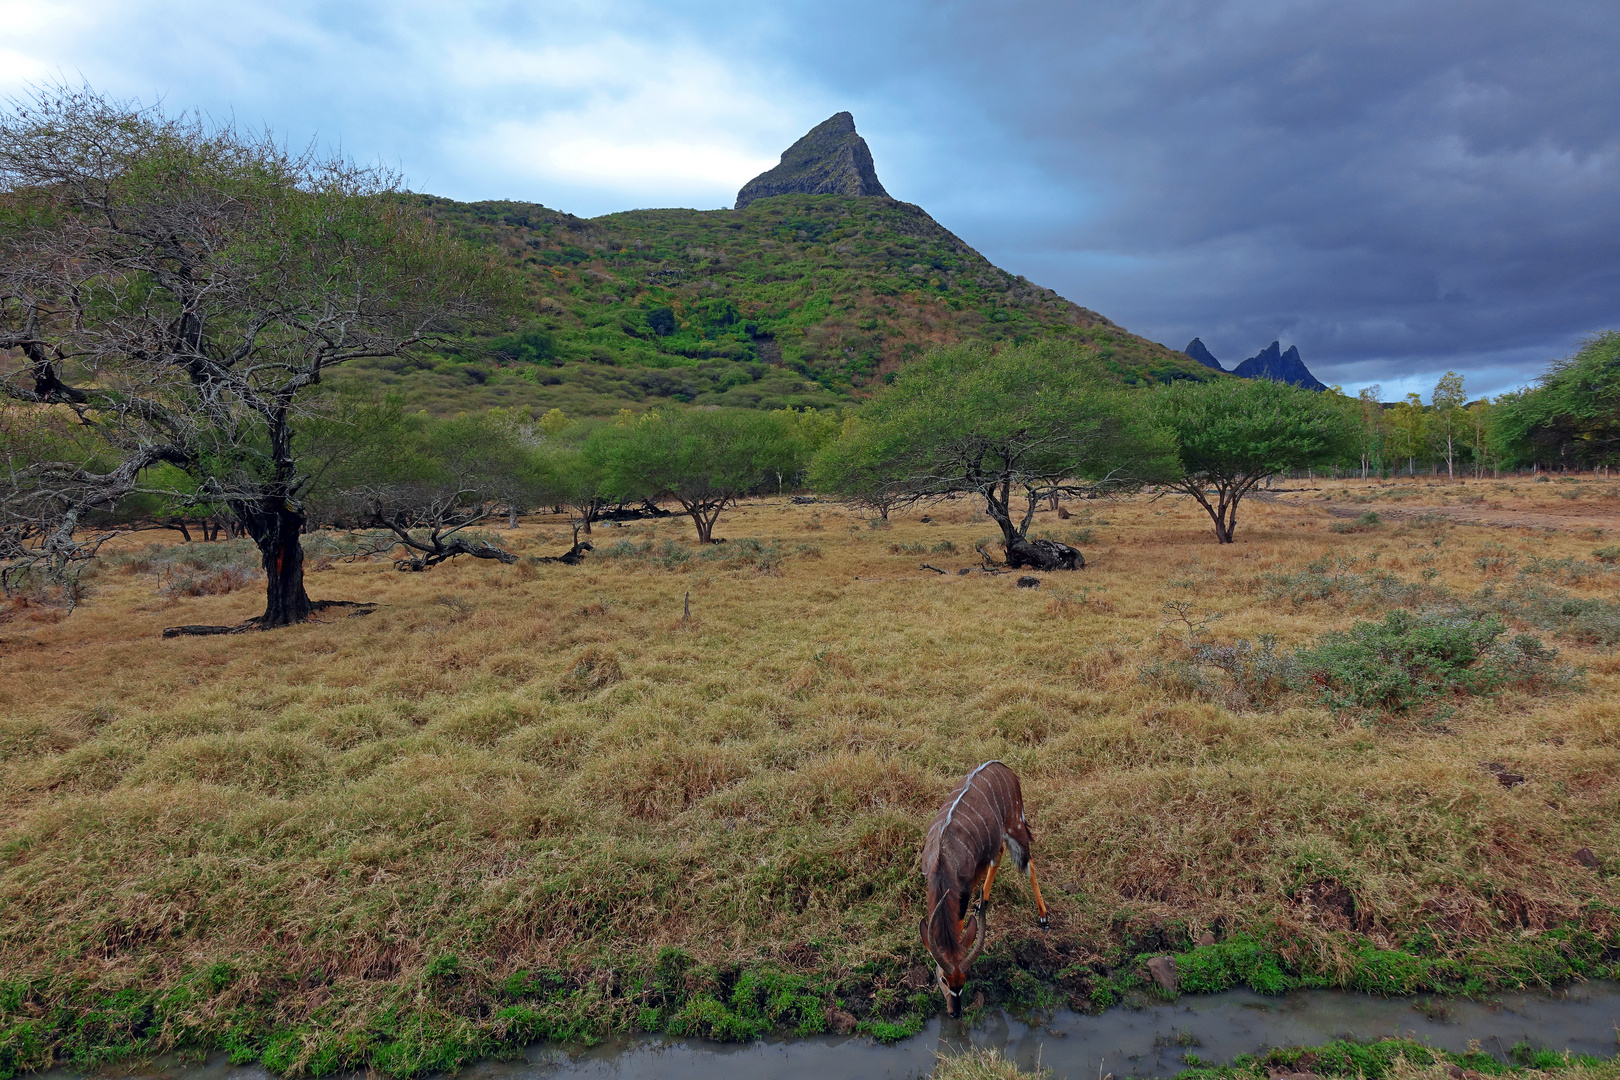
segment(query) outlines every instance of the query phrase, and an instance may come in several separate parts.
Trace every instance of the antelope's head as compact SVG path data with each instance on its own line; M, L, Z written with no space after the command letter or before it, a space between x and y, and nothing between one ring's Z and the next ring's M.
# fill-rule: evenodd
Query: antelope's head
M963 989L970 968L982 950L986 939L986 918L984 909L982 905L976 908L973 918L964 926L964 932L971 938L965 953L955 958L945 953L928 934L927 920L922 927L925 943L936 960L936 982L944 996L948 1016L953 1019L961 1018Z

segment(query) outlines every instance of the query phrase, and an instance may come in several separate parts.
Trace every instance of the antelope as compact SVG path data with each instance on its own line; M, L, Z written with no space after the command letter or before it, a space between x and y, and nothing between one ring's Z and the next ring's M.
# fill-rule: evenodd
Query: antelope
M925 946L936 961L936 977L951 1018L962 1016L962 990L969 969L985 945L989 896L1002 853L1009 848L1018 869L1029 873L1041 929L1050 929L1030 852L1032 836L1025 814L1018 776L1005 764L994 759L978 766L959 783L929 826L923 850L923 870L927 885L927 914L919 925ZM966 923L971 895L982 885L981 899L973 906L974 923Z

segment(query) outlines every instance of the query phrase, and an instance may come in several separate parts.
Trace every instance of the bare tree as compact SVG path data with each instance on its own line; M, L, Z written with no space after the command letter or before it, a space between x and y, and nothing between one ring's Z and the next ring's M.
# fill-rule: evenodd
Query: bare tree
M338 158L291 152L272 138L107 98L88 89L45 88L0 114L0 356L8 360L0 391L13 400L91 431L91 440L60 444L71 453L9 458L12 487L0 511L14 546L0 557L61 566L85 556L78 532L89 517L144 487L150 467L166 462L192 477L198 497L227 507L260 549L267 580L266 609L254 622L266 628L302 621L315 609L304 588L301 537L307 519L301 498L310 480L294 449L307 392L333 367L364 357L397 356L500 311L513 289L495 261L440 232L397 196L394 177Z

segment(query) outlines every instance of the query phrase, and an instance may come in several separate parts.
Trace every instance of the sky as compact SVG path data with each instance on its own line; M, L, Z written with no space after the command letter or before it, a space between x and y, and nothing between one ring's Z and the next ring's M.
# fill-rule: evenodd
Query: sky
M261 129L397 169L412 189L462 199L519 198L586 216L645 206L725 207L798 136L836 111L851 110L890 195L919 205L995 263L1176 349L1198 336L1229 368L1274 340L1296 345L1317 377L1353 392L1377 383L1384 401L1430 390L1447 369L1463 373L1471 397L1518 388L1596 331L1620 327L1620 4L1582 0L1133 0L710 2L310 2L306 0L0 0L0 96L26 97L34 86L63 82Z

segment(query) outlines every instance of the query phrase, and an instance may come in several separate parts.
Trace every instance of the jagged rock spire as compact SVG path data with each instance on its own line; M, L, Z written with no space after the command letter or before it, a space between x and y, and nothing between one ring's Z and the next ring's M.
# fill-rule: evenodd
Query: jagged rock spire
M864 139L857 134L852 114L846 111L836 114L814 128L785 151L778 166L754 178L739 191L734 209L741 210L757 199L784 194L826 194L887 197L887 193L876 177L871 153Z

